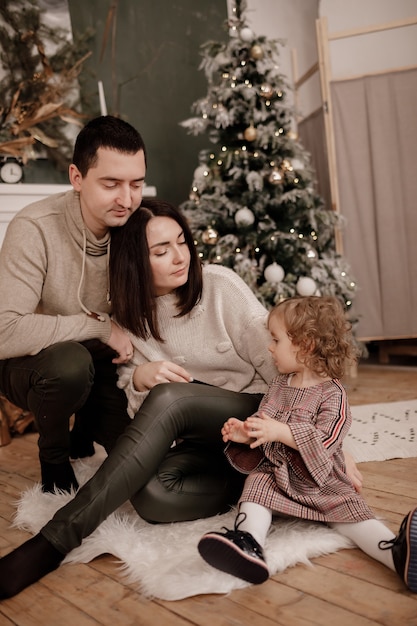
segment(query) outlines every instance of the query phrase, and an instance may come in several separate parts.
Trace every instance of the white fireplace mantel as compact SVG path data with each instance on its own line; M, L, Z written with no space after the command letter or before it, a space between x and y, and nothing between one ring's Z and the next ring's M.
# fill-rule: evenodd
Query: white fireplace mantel
M72 185L56 184L33 184L20 183L16 184L0 184L0 247L2 243L9 223L16 213L28 204L44 198L50 195L66 191L72 189ZM151 186L145 186L143 192L143 196L156 196L156 188Z

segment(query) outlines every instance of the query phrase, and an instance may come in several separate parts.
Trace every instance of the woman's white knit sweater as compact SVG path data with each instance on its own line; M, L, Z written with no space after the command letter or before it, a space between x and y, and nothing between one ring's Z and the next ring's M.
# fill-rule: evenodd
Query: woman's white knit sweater
M135 352L131 363L119 367L119 386L125 390L128 400L130 417L134 415L146 397L148 392L139 392L134 389L132 377L136 365L148 362L167 360L177 363L186 369L195 379L238 392L265 393L268 383L277 373L268 349L270 336L266 326L267 312L243 280L233 271L223 266L208 265L203 267L203 290L201 300L189 315L177 317L176 297L174 293L159 297L157 301L158 321L164 343L159 342L152 338L144 341L130 335Z
M71 340L82 341L93 338L107 342L111 334L110 309L106 299L108 284L107 260L110 235L99 241L84 225L81 213L79 194L73 191L68 191L31 204L20 211L9 224L0 253L0 359L35 354L47 347L58 342ZM87 316L82 307L103 314L104 323ZM83 257L85 261L85 270L82 278Z

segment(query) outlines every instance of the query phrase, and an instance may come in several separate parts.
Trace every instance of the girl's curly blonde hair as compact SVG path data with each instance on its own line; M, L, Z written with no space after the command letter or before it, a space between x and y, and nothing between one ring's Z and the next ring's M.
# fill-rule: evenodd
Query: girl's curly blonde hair
M318 374L328 376L332 378L342 378L348 366L353 364L358 358L360 353L358 348L354 342L352 334L352 327L340 302L335 296L295 296L281 302L271 310L268 320L274 317L278 317L283 321L289 337L294 345L299 348L297 359L307 367Z

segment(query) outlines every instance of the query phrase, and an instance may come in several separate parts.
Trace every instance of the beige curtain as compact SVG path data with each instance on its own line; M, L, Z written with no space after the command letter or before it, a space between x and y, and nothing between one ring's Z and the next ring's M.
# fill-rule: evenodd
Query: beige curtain
M417 69L334 82L331 86L340 205L339 209L347 222L344 231L344 254L349 262L359 287L355 303L355 311L359 317L357 336L364 339L391 339L417 336Z
M323 109L320 108L298 123L298 132L301 143L306 150L310 153L312 165L316 173L317 187L317 191L324 201L326 208L330 209L332 208L330 188L329 171L324 121Z

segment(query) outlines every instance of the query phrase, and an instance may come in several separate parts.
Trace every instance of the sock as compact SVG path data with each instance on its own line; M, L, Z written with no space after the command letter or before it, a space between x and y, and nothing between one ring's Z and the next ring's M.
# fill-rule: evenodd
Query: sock
M42 491L54 493L55 487L60 490L70 492L72 488L76 491L79 486L71 464L69 460L62 463L54 464L43 461L41 461L41 471Z
M0 599L10 598L58 567L65 556L60 552L48 541L40 534L39 533L4 557L0 559Z

